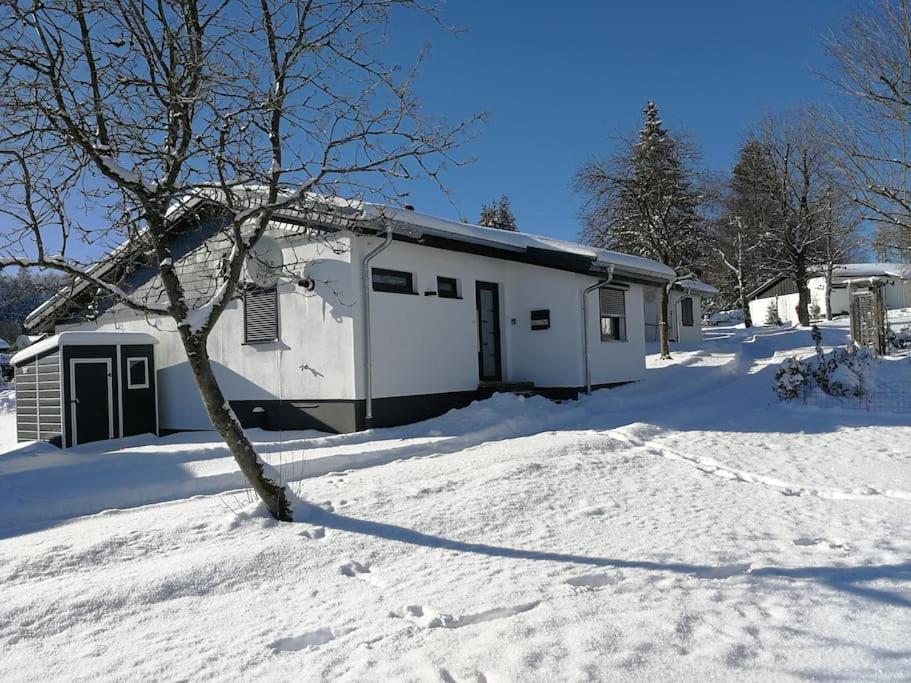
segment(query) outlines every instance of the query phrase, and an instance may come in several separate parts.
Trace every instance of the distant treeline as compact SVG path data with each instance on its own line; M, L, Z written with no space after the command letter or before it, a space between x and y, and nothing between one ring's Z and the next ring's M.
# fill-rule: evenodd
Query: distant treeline
M56 274L33 273L26 270L20 270L16 275L0 275L0 338L12 342L23 330L22 326L27 315L67 282L66 278Z

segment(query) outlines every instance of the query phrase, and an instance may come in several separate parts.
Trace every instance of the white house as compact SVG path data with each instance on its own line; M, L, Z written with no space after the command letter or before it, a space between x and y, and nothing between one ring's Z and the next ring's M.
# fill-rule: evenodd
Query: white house
M464 224L406 210L361 203L347 205L343 221L323 208L284 213L271 224L247 270L249 285L224 313L210 337L209 348L219 384L244 425L346 431L411 422L433 416L499 390L535 391L553 397L573 397L590 387L604 387L637 380L645 375L644 291L665 285L675 276L671 269L649 260L549 238ZM66 330L145 333L155 338L153 366L157 369L158 421L162 431L206 429L210 426L172 320L146 318L121 305L99 306L92 316L58 296L34 311L26 321L30 332L59 333ZM223 217L207 216L199 205L184 217L188 225L171 248L183 281L193 284L196 305L210 297L214 284L213 271L227 247ZM121 285L148 300L164 301L154 269L140 268Z
M674 283L669 293L668 324L669 341L689 345L700 345L702 340L703 299L718 294L718 289L695 278L688 278ZM645 308L646 342L658 341L660 310L660 288L650 286L644 292Z
M891 263L836 264L833 274L833 285L830 299L833 315L848 314L849 308L847 282L853 279L877 277L886 279L887 283L884 289L886 307L892 309L911 307L911 265ZM750 314L755 325L764 325L769 318L769 311L774 308L781 322L787 324L798 324L797 312L798 296L795 281L786 277L778 277L764 284L749 295ZM819 306L819 316L827 315L825 291L825 277L818 276L808 279L811 306Z

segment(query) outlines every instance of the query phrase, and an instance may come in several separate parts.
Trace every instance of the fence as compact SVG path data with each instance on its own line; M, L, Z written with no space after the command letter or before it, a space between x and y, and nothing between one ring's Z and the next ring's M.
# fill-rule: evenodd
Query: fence
M911 414L911 382L905 381L901 382L879 382L874 386L866 388L864 395L859 397L837 397L827 394L815 383L805 389L801 397L803 404L813 406L819 406L829 408L835 406L848 409L904 414Z

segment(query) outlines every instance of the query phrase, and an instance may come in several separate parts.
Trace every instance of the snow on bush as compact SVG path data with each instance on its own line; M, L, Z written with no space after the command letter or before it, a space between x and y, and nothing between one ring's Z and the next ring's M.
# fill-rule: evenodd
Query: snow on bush
M813 326L812 336L816 346L816 356L806 359L786 358L776 372L773 388L781 400L792 400L801 396L815 386L827 394L837 397L860 397L865 395L867 388L865 379L869 373L872 356L866 348L851 346L834 348L830 353L823 353L821 346L821 334L816 326Z
M893 348L898 349L911 348L911 326L906 326L898 330L895 330L890 327L887 334L887 341Z

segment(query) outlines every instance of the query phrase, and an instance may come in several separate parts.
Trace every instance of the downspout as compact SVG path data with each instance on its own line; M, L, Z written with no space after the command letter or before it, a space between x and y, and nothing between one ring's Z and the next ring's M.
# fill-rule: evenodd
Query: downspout
M582 329L583 351L584 370L586 386L586 394L590 395L592 391L591 386L590 357L588 334L587 311L587 295L592 291L603 288L612 281L614 272L614 264L610 264L608 268L608 273L607 278L592 285L583 290L581 297Z
M373 419L372 406L372 364L371 341L371 322L370 301L371 281L369 265L372 259L387 248L392 240L393 234L392 221L387 221L384 241L364 256L362 264L362 293L364 304L364 337L365 377L365 418L366 426L370 427Z

